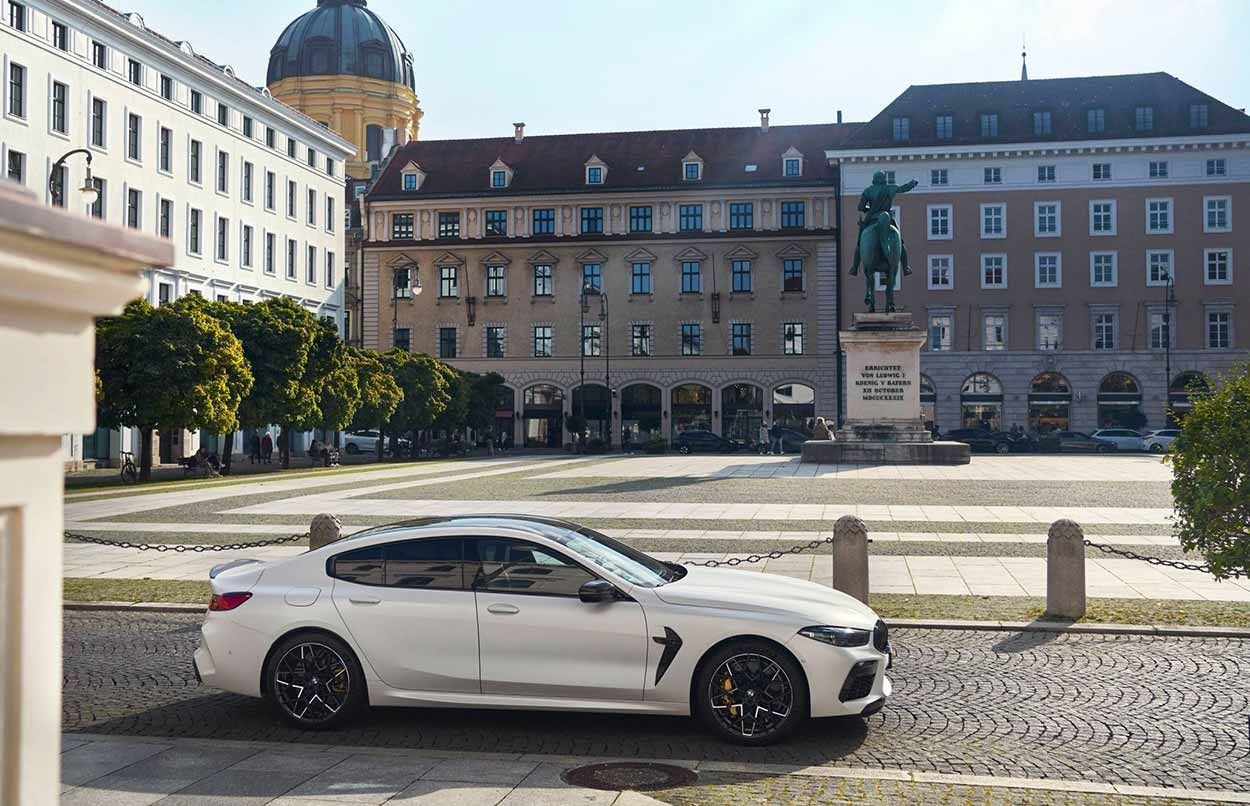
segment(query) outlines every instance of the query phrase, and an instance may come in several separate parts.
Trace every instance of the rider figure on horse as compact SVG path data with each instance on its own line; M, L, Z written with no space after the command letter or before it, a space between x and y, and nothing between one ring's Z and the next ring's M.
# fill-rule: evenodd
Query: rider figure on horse
M862 236L865 229L876 224L880 213L888 213L890 225L897 228L897 224L892 211L895 196L910 191L918 185L918 180L912 180L902 185L887 183L884 171L876 171L873 176L872 183L861 195L857 208L861 215L859 222L859 235ZM900 230L901 259L900 263L904 275L911 275L911 271L905 244L902 243ZM861 260L860 250L857 246L850 274L855 277L860 266ZM861 241L857 238L856 244Z

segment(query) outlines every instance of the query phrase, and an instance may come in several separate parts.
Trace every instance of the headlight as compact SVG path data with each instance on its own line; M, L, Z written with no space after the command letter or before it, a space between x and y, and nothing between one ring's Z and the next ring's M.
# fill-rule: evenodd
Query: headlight
M867 645L872 634L870 630L832 626L812 626L800 629L799 634L821 642L840 647L855 647Z

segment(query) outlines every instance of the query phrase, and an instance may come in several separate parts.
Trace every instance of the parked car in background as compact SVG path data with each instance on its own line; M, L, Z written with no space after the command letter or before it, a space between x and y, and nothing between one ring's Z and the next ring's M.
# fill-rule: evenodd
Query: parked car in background
M950 430L941 438L948 441L962 442L969 445L971 450L975 452L992 452L1004 454L1013 452L1013 444L1009 434L1002 432L996 432L985 429L966 428Z
M1116 444L1106 439L1095 438L1082 432L1058 431L1048 435L1049 439L1043 443L1043 450L1056 450L1062 452L1111 452L1117 450Z
M381 436L377 430L363 430L365 431L348 432L343 434L343 444L345 452L353 455L363 453L376 453L378 440Z
M1173 443L1180 436L1180 429L1171 428L1152 431L1147 433L1143 437L1143 444L1146 450L1155 453L1163 453L1169 451Z
M740 449L740 444L733 440L724 438L710 431L702 430L688 430L680 433L673 441L673 448L683 454L698 453L732 453Z
M1098 429L1090 436L1095 439L1105 439L1115 444L1117 449L1121 451L1141 451L1145 449L1141 434L1131 429L1123 428Z

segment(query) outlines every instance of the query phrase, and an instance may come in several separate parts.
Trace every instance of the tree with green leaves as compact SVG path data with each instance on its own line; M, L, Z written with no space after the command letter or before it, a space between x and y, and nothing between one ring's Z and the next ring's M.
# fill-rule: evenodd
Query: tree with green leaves
M1223 378L1214 390L1190 388L1191 407L1183 422L1180 436L1172 445L1169 459L1173 468L1172 496L1174 500L1178 535L1184 550L1201 552L1217 580L1240 574L1250 574L1250 364L1244 364Z
M346 345L339 336L337 325L332 319L323 317L318 321L306 371L302 381L317 393L317 406L308 417L293 424L299 430L339 431L350 424L360 404L360 391L356 370Z
M394 349L380 356L384 363L388 366L397 385L403 394L403 398L391 418L387 430L391 435L407 433L411 435L411 450L416 451L418 432L430 427L447 406L451 399L446 375L440 367L442 363L427 355Z
M436 429L443 430L449 439L452 433L460 431L466 426L472 391L471 373L462 372L439 360L437 367L447 385L448 403L431 424Z
M466 416L466 424L480 435L487 435L489 454L494 456L494 431L496 411L500 391L504 386L504 378L498 373L492 371L483 374L467 373L469 379L470 393Z
M151 439L153 432L170 433L177 430L205 429L216 432L232 431L237 427L241 405L253 388L254 380L239 339L226 326L200 308L189 306L166 306L154 309L145 299L130 303L120 316L100 319L96 331L96 364L102 390L101 423L107 427L137 427L140 432L140 481L150 481L152 464Z
M393 375L378 353L370 350L348 347L348 354L356 375L360 401L350 426L354 430L376 429L381 433L403 399L403 395ZM377 459L383 459L383 439L379 438L377 442Z

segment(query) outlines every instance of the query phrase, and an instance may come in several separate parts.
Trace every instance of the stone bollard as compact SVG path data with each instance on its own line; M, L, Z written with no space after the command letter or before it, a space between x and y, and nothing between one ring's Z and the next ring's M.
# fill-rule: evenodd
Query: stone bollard
M867 604L869 593L869 568L867 546L868 541L866 525L860 518L848 515L839 518L835 525L832 548L832 587L853 597Z
M1053 522L1049 528L1047 546L1047 616L1079 621L1086 613L1085 556L1084 535L1081 526L1072 520L1061 519Z
M331 514L322 513L314 517L310 527L309 550L314 550L339 540L342 536L341 525L337 517Z

